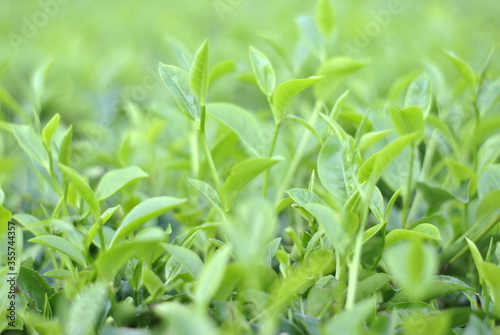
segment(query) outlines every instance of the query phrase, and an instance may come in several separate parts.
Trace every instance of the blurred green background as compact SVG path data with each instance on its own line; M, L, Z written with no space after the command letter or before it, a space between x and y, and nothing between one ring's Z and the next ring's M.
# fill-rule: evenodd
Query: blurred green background
M181 2L152 0L148 1L128 0L89 1L71 0L1 0L0 5L0 81L16 99L26 105L30 103L29 90L26 86L34 72L42 65L52 61L43 102L57 109L49 111L65 114L105 112L107 101L125 93L145 104L166 95L164 88L158 85L157 62L177 63L179 59L173 59L172 50L167 41L174 40L185 46L187 52L193 52L207 36L211 44L211 63L224 59L234 59L242 68L248 68L248 44L265 50L279 67L280 61L262 36L278 43L285 49L294 51L297 32L295 21L299 15L314 15L315 1L218 0ZM473 68L479 69L492 46L500 42L500 4L499 0L389 1L354 1L333 1L336 13L338 50L332 50L333 55L342 55L341 45L355 46L355 39L367 29L374 28L373 22L380 11L388 10L395 2L401 9L370 36L366 47L358 48L352 56L364 60L370 59L373 63L365 72L378 94L382 94L396 77L421 67L421 60L431 59L449 65L444 59L441 50L452 50L470 62ZM137 89L147 81L153 89ZM278 75L287 76L283 71L278 71ZM498 61L493 65L498 69Z

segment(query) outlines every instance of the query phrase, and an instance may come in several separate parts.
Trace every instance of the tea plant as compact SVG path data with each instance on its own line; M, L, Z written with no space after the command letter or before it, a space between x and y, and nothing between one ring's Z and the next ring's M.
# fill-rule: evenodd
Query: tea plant
M29 192L18 199L13 213L0 205L2 251L14 246L18 256L13 267L2 267L1 276L4 284L14 272L17 278L15 327L31 334L473 334L500 333L500 247L498 234L500 187L499 84L489 66L496 55L492 51L478 71L452 52L443 53L451 68L442 69L430 63L422 70L395 80L381 105L365 105L362 72L370 71L370 62L336 55L337 40L334 10L329 0L318 1L315 18L304 17L298 20L299 48L307 48L308 55L297 57L277 52L289 69L276 65L277 59L249 45L246 68L237 68L232 61L212 59L208 40L204 41L192 58L185 54L183 63L159 65L159 76L165 85L165 98L176 102L165 108L150 109L124 100L112 136L103 148L94 148L93 158L81 153L74 127L58 114L43 123L38 109L26 110L7 90L0 92L2 114L18 122L0 122L5 149L22 151L31 164L26 182ZM217 84L242 86L252 103L232 92L212 93ZM0 306L5 311L10 307L9 287L2 284ZM34 86L42 93L45 76L42 70ZM2 332L12 328L8 316L0 320ZM11 195L0 191L0 204ZM2 252L2 263L11 264L7 254ZM277 51L283 47L273 41Z

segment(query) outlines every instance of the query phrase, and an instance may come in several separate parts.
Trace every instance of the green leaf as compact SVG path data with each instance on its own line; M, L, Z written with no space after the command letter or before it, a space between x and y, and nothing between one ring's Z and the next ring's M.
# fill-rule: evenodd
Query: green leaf
M160 197L155 197L147 199L136 206L128 213L121 224L118 228L112 241L111 246L115 245L128 235L148 221L177 206L187 201L186 199L167 196L162 196Z
M333 30L334 26L334 12L330 0L319 0L316 9L316 22L321 33L326 37L330 36Z
M367 298L379 290L385 285L390 282L391 278L388 274L384 273L376 273L364 279L358 283L357 287L356 296L356 300L361 300Z
M399 110L393 108L389 108L391 119L398 134L402 136L407 134L416 133L416 140L420 141L423 139L425 127L424 126L424 119L422 111L420 107L416 106L412 106Z
M223 279L228 259L229 259L229 249L225 248L220 250L219 250L213 255L209 259L203 267L198 278L194 291L194 299L197 306L202 310L204 309L211 300L218 289Z
M309 291L307 297L305 310L307 315L318 316L332 303L335 299L336 293L337 295L336 289L338 285L338 281L332 275L328 275L318 280L314 285Z
M45 147L48 151L50 151L51 145L51 140L54 134L58 128L60 119L60 115L59 114L55 114L45 127L42 132L42 141Z
M324 78L324 76L314 76L304 79L297 79L288 81L281 84L277 87L273 94L273 111L275 122L279 123L283 118L286 115L288 107L293 99L301 92L312 85Z
M438 229L434 225L427 223L421 223L411 230L403 229L395 229L389 232L386 236L385 241L385 245L388 247L398 242L403 241L426 239L441 240L441 237Z
M250 46L250 57L252 69L259 87L264 94L269 97L271 96L276 86L276 82L275 73L272 65L268 58L264 54L258 50Z
M44 273L44 276L58 279L65 280L70 280L73 278L73 274L68 270L62 269L53 269L55 270L50 270Z
M262 129L255 115L240 107L229 103L213 103L207 105L207 113L211 115L231 129L236 134L243 143L245 147L254 153L254 155L258 156L267 150L267 146L262 145L266 143L262 137Z
M435 187L422 183L417 183L418 188L422 191L424 198L427 202L432 208L438 208L447 201L452 200L457 200L463 203L467 203L468 199L462 199L454 195L446 190L439 187Z
M50 248L58 251L64 254L79 264L84 267L87 265L85 258L81 251L73 244L61 237L52 235L43 235L30 239L29 242L34 243L40 244Z
M389 130L374 132L370 132L363 135L362 136L359 142L359 150L362 152L366 150L376 143L384 138L393 131L390 128Z
M100 282L90 283L85 285L83 290L75 297L69 306L65 306L65 310L67 310L67 321L65 327L66 334L82 335L93 334L97 334L100 320L104 319L107 312L106 307L109 302L106 292L107 291L107 287L106 283Z
M183 264L186 270L196 278L198 278L203 268L203 263L199 256L196 253L189 249L181 246L170 244L162 244L167 252L171 254L179 261Z
M384 220L386 222L388 221L390 212L395 202L399 196L402 190L402 188L398 188L400 189L396 190L389 200L385 211Z
M169 334L182 335L191 335L195 334L212 335L219 335L220 332L210 317L204 314L197 313L186 306L178 302L165 302L154 305L153 308L154 312L161 317L164 322L169 325L167 333Z
M422 299L426 294L432 283L432 277L437 270L437 258L434 250L431 246L423 244L419 238L418 239L396 244L385 250L384 255L384 261L389 271L400 288L404 289L407 296L414 300Z
M95 194L98 200L101 201L106 199L110 197L116 193L121 189L133 181L149 177L149 175L140 168L135 166L134 166L108 171L101 179L97 187Z
M61 142L60 148L59 151L59 157L58 162L66 166L71 166L72 142L73 130L72 126L70 126L65 133Z
M21 147L32 159L43 167L48 171L49 167L49 157L47 152L40 138L36 133L30 126L24 125L11 125L12 130L15 137Z
M426 118L430 111L432 103L432 94L431 85L430 81L426 75L422 75L417 78L413 80L408 89L405 99L405 107L409 107L414 106L420 107L423 112L424 119Z
M189 81L190 87L192 91L199 100L201 105L205 105L205 98L207 94L209 84L208 67L209 49L208 40L205 40L200 47L195 55L190 74Z
M8 230L8 224L12 217L12 215L10 211L9 211L0 204L0 241L2 241Z
M299 32L300 36L300 40L305 46L312 55L319 59L323 59L325 52L325 40L319 31L313 19L307 16L300 16L295 20L298 27Z
M484 281L485 277L485 275L483 272L482 265L484 262L482 257L475 243L466 237L465 238L471 253L477 270L481 281Z
M51 296L54 292L48 283L42 275L32 269L28 268L24 266L21 266L18 274L16 282L19 287L29 298L33 300L35 308L41 311L45 310L44 309L45 303L47 298Z
M215 82L220 78L229 73L234 72L236 68L235 65L234 61L230 60L226 60L218 63L214 66L210 72L209 79L209 85Z
M410 144L416 138L417 134L413 133L398 138L385 146L383 149L369 157L360 167L358 173L358 178L361 183L369 179L375 182L380 178L386 168L404 148Z
M96 197L94 192L88 184L86 180L75 170L69 167L59 164L59 167L63 173L65 177L71 181L74 185L82 197L87 203L93 216L96 223L98 223L100 219L101 212L99 203Z
M489 166L488 166L479 178L478 187L477 192L480 199L484 197L487 194L495 190L500 189L500 164L494 164Z
M500 278L500 268L498 265L486 262L483 262L480 267L482 273L484 277L484 280L490 291L491 296L493 301L493 311L496 317L500 317L500 283L498 279Z
M377 186L374 186L373 192L370 200L369 207L371 211L375 217L379 222L383 222L384 220L384 200L380 190Z
M281 161L281 159L273 158L249 158L235 165L231 171L222 188L222 196L227 211L231 206L231 205L239 191L249 182L261 173L272 166Z
M106 281L109 281L113 279L121 268L130 260L135 250L135 249L131 243L124 243L119 245L110 247L110 248L100 255L95 264L96 269L101 278Z
M482 171L497 160L500 155L500 151L498 149L500 145L500 134L497 134L486 139L479 149L478 154L477 152L478 158L478 171Z
M364 329L364 322L370 315L376 311L376 298L375 296L357 303L354 307L348 310L345 310L335 315L329 320L325 324L322 334L324 335L328 334L343 335L362 334L362 330Z
M496 212L500 209L499 206L498 199L500 199L500 190L494 190L486 195L482 198L477 209L476 218L477 216L477 221L481 221L491 214Z
M446 54L456 68L460 73L465 80L468 85L470 92L474 93L476 81L474 73L470 66L463 60L453 53L448 51Z
M211 202L214 207L222 213L224 213L223 209L222 208L221 200L217 192L212 186L205 182L200 180L194 179L189 179L189 182L194 186Z
M319 179L324 187L328 190L340 206L344 204L347 198L346 176L344 162L345 152L342 144L336 135L331 135L326 141L321 148L320 153L319 151L317 166Z
M471 290L472 288L466 285L462 282L455 278L447 276L438 276L438 280L431 280L428 285L426 290L421 293L417 298L422 301L427 301L453 293L462 291ZM407 302L416 300L415 292L413 288L405 288L399 292L389 301L392 303L396 303Z
M386 223L385 222L381 222L383 223L380 223L371 227L363 232L363 244L385 227Z
M303 125L312 135L314 135L320 144L323 144L323 141L321 137L316 131L311 124L310 124L305 120L297 116L290 114L289 114L285 116L285 119L295 120L296 121Z
M153 300L154 299L159 295L163 293L165 289L165 286L163 282L152 270L147 267L144 267L142 271L142 281L144 284L147 290L150 294L150 297L148 297L149 301Z
M313 91L316 98L320 100L325 101L332 98L333 95L347 76L356 72L364 67L368 63L345 57L334 57L336 58L331 58L322 63L316 72L317 75L326 75L326 78L321 82L314 86Z
M304 208L313 215L316 219L318 223L325 231L327 235L332 242L335 248L335 250L341 254L344 254L347 246L348 240L347 232L343 225L339 215L335 211L328 207L324 205L316 203L308 203L310 204L305 204Z
M173 95L181 111L192 120L199 121L201 113L199 104L197 98L191 91L189 85L189 74L180 68L171 65L167 65L160 63L159 70L162 79L164 83Z

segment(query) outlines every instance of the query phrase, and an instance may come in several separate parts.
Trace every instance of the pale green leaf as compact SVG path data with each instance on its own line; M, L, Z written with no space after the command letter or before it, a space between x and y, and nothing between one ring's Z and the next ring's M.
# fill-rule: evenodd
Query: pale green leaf
M302 79L296 79L285 82L279 85L276 89L273 94L273 111L274 117L276 122L280 122L286 114L288 107L293 99L301 92L312 85L324 78L324 76L315 76L310 78Z
M406 108L398 110L394 108L389 108L391 119L395 128L399 135L405 135L413 133L418 133L416 140L419 141L423 138L424 134L424 120L423 113L420 107L416 106L411 106Z
M363 182L369 179L375 182L380 178L386 168L404 148L410 144L416 138L417 134L413 133L401 137L393 141L384 147L383 149L369 157L360 167L358 173L359 182Z
M191 250L182 246L175 245L171 244L162 244L166 251L173 255L176 259L182 263L187 271L195 277L199 276L203 268L203 262L197 254Z
M237 194L245 185L267 169L279 162L282 159L272 158L249 158L235 165L231 171L222 188L222 197L227 210L229 209Z
M432 103L432 94L431 85L430 81L426 75L422 75L412 81L410 85L406 94L404 107L419 106L423 112L424 119L426 118L430 111Z
M11 127L14 135L16 139L21 147L32 159L43 167L48 170L49 168L49 157L47 152L40 138L36 133L30 126L26 125L12 125Z
M460 73L465 80L469 88L470 92L474 92L475 88L476 81L474 73L470 66L463 60L453 53L451 52L446 52L446 54L456 68Z
M34 243L40 244L50 248L58 251L64 254L79 264L84 267L87 265L85 258L81 251L74 245L67 240L61 237L52 235L43 235L30 239L29 242Z
M227 103L213 103L207 105L207 113L209 114L228 127L235 133L236 133L245 146L256 155L262 154L267 148L264 144L266 143L264 137L263 129L260 125L255 115L240 107L239 106Z
M253 72L255 76L258 85L262 92L267 96L271 96L276 86L276 82L275 73L272 65L268 58L264 54L258 50L250 46L250 58Z
M150 198L142 202L132 209L123 220L120 226L119 226L111 243L112 246L118 243L128 235L148 221L177 206L187 201L185 199L166 196L162 196L160 197L156 197Z
M140 168L135 166L134 166L108 171L101 179L96 189L95 193L98 200L101 201L106 199L110 197L116 193L121 189L130 183L137 180L149 177L149 175Z
M317 166L319 178L322 184L331 194L341 207L346 200L347 196L345 161L345 154L343 146L340 140L335 135L331 135L326 141L321 148L320 153L319 151Z
M159 70L162 79L164 83L171 92L182 112L192 120L197 121L200 119L201 112L197 98L191 91L189 85L189 74L180 68L171 65L167 65L160 63Z
M208 68L209 49L208 40L205 40L200 47L195 55L190 74L189 81L190 87L195 96L197 97L201 104L201 105L205 105L205 98L208 92L209 81Z
M389 274L391 274L399 287L405 290L405 294L412 299L420 299L425 296L432 283L432 276L437 272L437 258L434 249L429 245L424 245L419 238L417 239L394 245L384 251L384 262L388 269Z
M327 37L331 34L335 24L334 17L334 13L332 5L330 0L319 0L316 9L316 22L321 33L326 37Z
M60 116L59 114L55 114L52 118L47 124L44 128L42 132L42 141L44 145L47 150L50 150L51 146L51 142L52 138L58 127L59 126Z
M389 232L386 236L385 241L385 245L388 247L398 242L403 241L413 240L420 239L425 239L442 240L438 229L434 225L427 223L421 223L411 230L403 229L395 229Z
M229 256L229 249L226 248L219 250L213 255L209 259L202 268L194 290L194 298L196 303L201 309L205 308L213 297L222 281Z

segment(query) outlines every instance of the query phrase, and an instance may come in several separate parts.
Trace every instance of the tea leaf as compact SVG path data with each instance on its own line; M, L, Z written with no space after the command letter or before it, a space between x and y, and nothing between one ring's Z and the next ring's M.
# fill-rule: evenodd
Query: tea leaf
M52 288L45 279L44 277L37 272L27 267L21 266L18 273L17 277L16 282L20 289L31 299L32 299L36 308L41 311L44 309L46 299L54 293Z
M311 78L301 79L297 79L288 81L281 84L277 87L273 94L272 101L273 99L273 111L275 122L279 123L283 118L286 115L288 107L293 99L301 92L312 85L324 78L320 76L309 77Z
M207 94L208 90L209 83L208 68L208 61L209 49L208 40L205 40L200 47L197 52L194 58L193 64L191 70L189 80L190 87L192 91L199 100L201 105L205 105L205 98Z
M258 85L261 90L266 96L270 97L273 93L276 86L276 82L275 73L271 63L267 57L263 53L256 49L250 46L250 58L253 72L255 76Z
M399 135L405 135L413 133L416 133L416 140L419 141L423 138L424 134L424 119L422 111L418 106L412 106L399 110L392 108L389 109L391 118L395 128Z
M217 290L223 278L226 266L229 256L229 249L221 249L216 252L202 268L194 291L194 297L197 305L201 308L205 307L210 301Z
M331 4L330 0L319 0L317 5L315 15L316 13L316 21L319 29L324 36L329 36L334 28L334 15L333 8Z
M194 121L198 121L200 117L201 113L197 99L190 90L189 83L189 74L180 68L171 65L167 65L160 63L159 70L162 79L164 83L171 92L179 107L184 114Z
M45 127L42 132L42 141L46 149L49 151L51 146L51 141L54 134L58 128L60 119L60 115L59 114L55 114L51 120L49 121Z
M95 193L98 200L101 201L106 199L110 197L116 193L121 189L130 183L136 180L143 179L150 176L140 168L135 166L134 166L108 171L101 179L98 185Z
M36 133L30 126L24 125L11 125L12 130L15 137L21 147L32 159L43 167L48 170L49 168L49 157L47 152L40 138Z
M346 177L344 157L345 153L343 146L339 139L334 135L328 138L321 148L318 157L318 161L317 165L319 178L324 187L331 193L340 206L346 201L347 197Z
M474 72L466 62L457 56L453 53L449 51L445 53L462 76L465 80L468 85L470 92L474 92L475 87L476 83Z
M192 251L191 250L181 246L170 244L163 244L164 248L171 254L179 261L184 265L185 269L195 277L199 277L203 267L203 263L197 254Z
M81 251L74 245L70 242L63 238L58 236L48 235L43 235L30 239L29 242L34 243L40 244L55 250L59 251L78 263L79 264L84 267L87 265L85 258Z
M418 106L423 112L424 120L426 118L430 111L432 103L432 97L431 84L429 79L424 75L422 75L417 78L413 80L408 89L405 99L405 107Z
M177 206L187 201L185 199L166 196L161 197L156 197L150 198L142 202L132 209L123 220L116 232L111 243L112 246L118 243L128 235L148 221Z
M235 165L225 182L222 189L222 196L226 209L229 209L237 194L245 185L264 171L279 162L280 162L280 159L274 158L249 158Z

